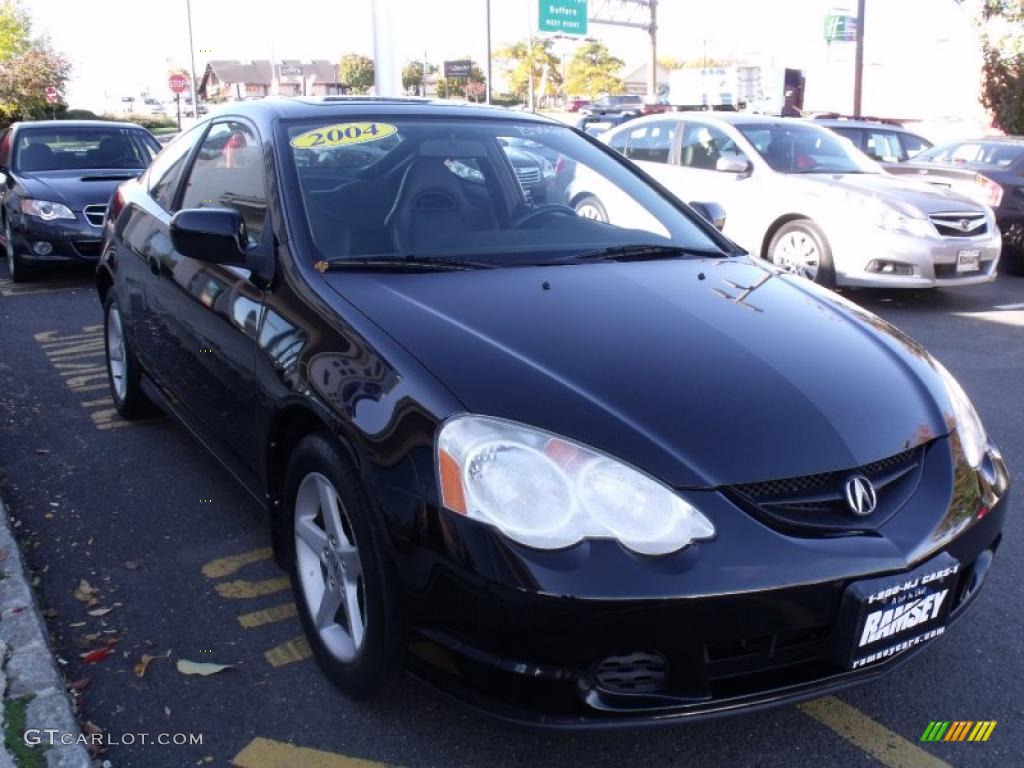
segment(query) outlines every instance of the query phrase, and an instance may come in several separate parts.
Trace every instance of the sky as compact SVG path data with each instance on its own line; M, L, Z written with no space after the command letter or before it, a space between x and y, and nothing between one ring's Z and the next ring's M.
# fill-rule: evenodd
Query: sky
M73 78L66 95L71 105L97 109L116 103L120 96L150 93L160 99L171 97L165 85L169 67L189 66L186 0L20 0L32 16L35 32L48 34L54 46L73 61ZM659 54L681 58L708 56L750 58L779 67L805 68L808 80L806 108L851 110L853 44L824 45L824 14L834 8L849 9L855 0L713 0L659 0ZM978 53L976 32L970 24L969 11L953 0L867 0L865 59L865 112L898 116L956 114L977 110ZM197 72L208 59L296 58L337 60L345 52L373 55L373 18L371 0L342 0L287 3L280 0L191 0ZM469 55L478 62L485 58L485 0L384 0L395 8L385 21L399 61L427 58L432 62ZM524 38L536 22L539 0L491 0L492 47ZM646 62L649 39L644 31L591 24L589 34L606 42L614 54L635 66ZM621 6L621 0L590 0L591 11ZM571 55L573 43L558 43Z

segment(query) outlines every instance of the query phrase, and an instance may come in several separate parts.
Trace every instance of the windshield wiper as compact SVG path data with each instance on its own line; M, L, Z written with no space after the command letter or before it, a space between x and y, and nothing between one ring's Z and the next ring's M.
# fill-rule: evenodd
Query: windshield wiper
M418 272L445 271L461 271L475 269L487 269L497 267L494 263L484 261L461 259L445 256L429 256L413 254L401 255L403 256L385 257L371 256L330 259L316 262L316 269L321 272L338 269L373 271L395 271Z
M563 261L638 261L677 258L690 256L720 258L727 255L720 251L716 251L677 246L650 244L636 244L611 246L591 251L587 251L568 257Z

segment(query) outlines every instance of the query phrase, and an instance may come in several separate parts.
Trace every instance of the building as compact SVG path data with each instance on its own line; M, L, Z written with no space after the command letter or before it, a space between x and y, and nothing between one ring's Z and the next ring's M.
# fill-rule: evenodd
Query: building
M648 93L648 64L644 64L638 67L626 67L621 71L619 76L623 80L625 93L643 95ZM667 91L669 84L669 70L659 65L657 69L657 83L659 92Z
M345 88L338 80L338 65L328 60L313 60L307 63L286 59L278 62L267 60L240 61L236 60L211 60L207 64L200 82L199 91L201 98L208 101L233 101L266 97L270 95L298 96L302 95L319 96L343 93Z

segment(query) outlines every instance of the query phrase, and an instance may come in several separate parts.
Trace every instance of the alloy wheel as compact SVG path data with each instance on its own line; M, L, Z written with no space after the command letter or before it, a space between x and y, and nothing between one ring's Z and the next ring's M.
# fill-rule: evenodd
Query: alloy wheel
M366 631L366 600L362 566L351 523L335 487L327 477L312 471L303 478L296 495L294 515L294 531L298 574L302 595L321 641L328 651L340 661L351 662L357 657L363 645Z
M604 222L604 217L601 211L594 205L587 203L585 203L577 207L576 211L579 216L583 218L600 221Z
M772 262L787 271L814 281L817 276L821 261L821 253L818 245L814 238L808 233L800 230L795 230L787 233L778 241L772 254Z
M127 395L126 360L126 352L122 319L116 304L112 304L109 309L106 333L108 363L115 393L119 401L124 401Z

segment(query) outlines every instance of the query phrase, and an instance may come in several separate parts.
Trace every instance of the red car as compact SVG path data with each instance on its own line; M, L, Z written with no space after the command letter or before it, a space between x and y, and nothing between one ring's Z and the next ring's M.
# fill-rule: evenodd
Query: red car
M567 102L567 108L569 112L577 112L582 108L590 105L591 104L590 100L580 97L572 97Z

